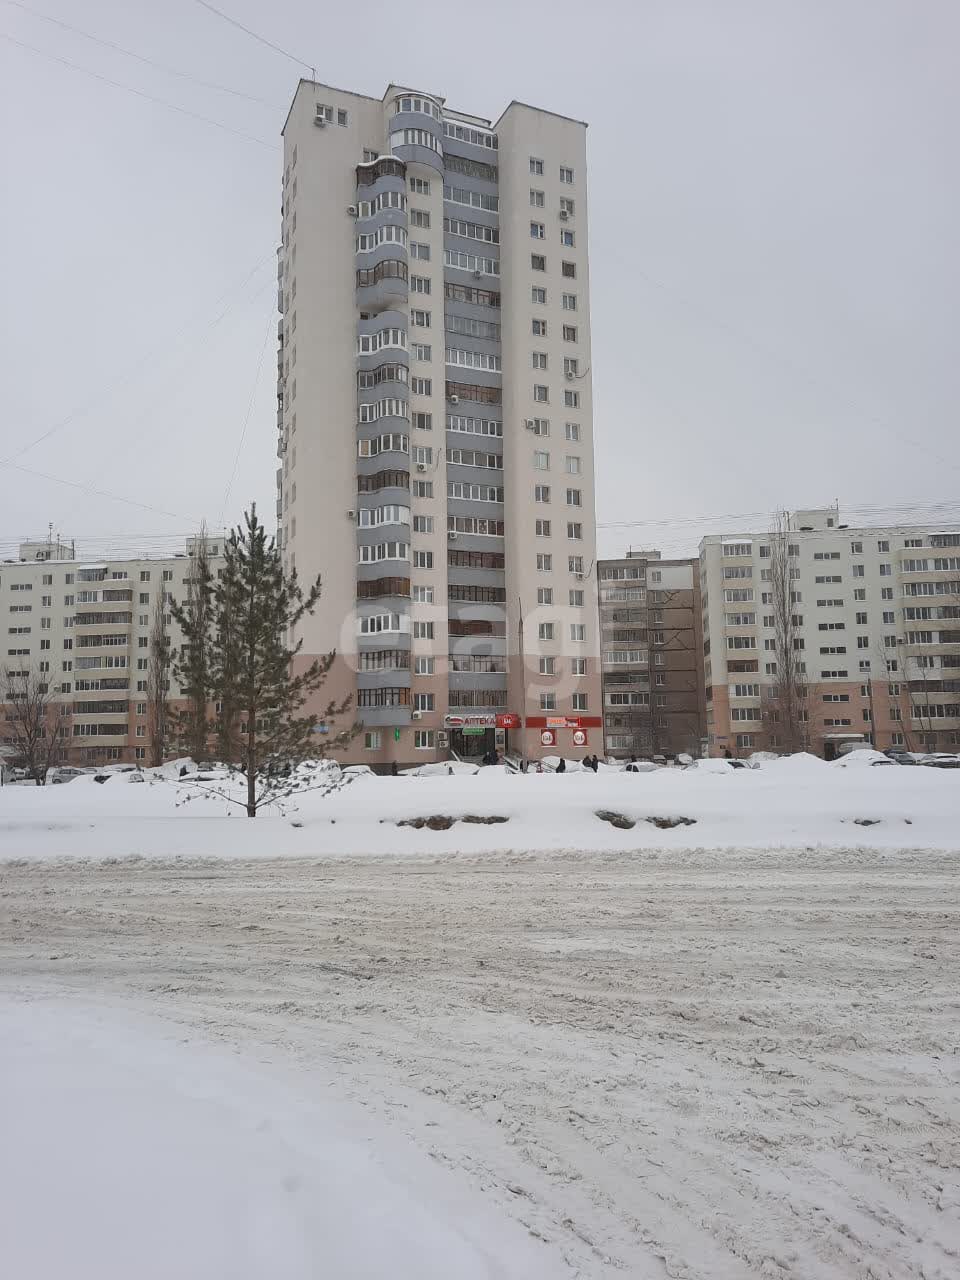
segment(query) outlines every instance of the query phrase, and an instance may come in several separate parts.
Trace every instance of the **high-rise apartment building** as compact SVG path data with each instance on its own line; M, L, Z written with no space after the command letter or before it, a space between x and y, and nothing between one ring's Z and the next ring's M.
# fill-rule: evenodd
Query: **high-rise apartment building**
M363 729L346 756L381 765L481 753L498 743L532 756L574 746L573 734L602 726L597 616L585 124L513 101L495 123L451 109L440 96L391 84L381 100L301 80L284 128L283 221L279 254L278 521L285 562L305 578L323 575L323 603L300 630L303 658L338 650L323 698L351 695Z
M791 513L777 533L711 536L700 542L700 560L708 737L712 754L788 747L798 725L807 748L830 759L844 742L868 740L880 749L955 750L960 741L960 526L847 527L836 507ZM785 649L793 692L782 688Z
M607 755L616 758L671 756L683 753L699 756L705 732L700 577L696 559L663 559L658 551L630 551L625 558L599 561L599 606L604 714L604 747Z
M194 539L188 539L184 555L130 559L77 557L75 547L56 538L21 544L18 560L0 562L0 611L7 641L0 657L0 737L9 754L11 731L5 720L4 699L22 689L24 679L48 685L50 702L59 720L62 762L77 766L149 760L150 716L148 706L150 639L158 598L184 601ZM222 567L223 536L207 539L210 568L215 576ZM171 613L164 612L171 649L179 649L183 639ZM181 694L171 671L169 697L174 710Z

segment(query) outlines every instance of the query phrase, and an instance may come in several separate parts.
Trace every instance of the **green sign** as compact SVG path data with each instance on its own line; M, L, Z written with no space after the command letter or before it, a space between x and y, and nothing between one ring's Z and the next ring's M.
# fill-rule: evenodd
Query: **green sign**
M487 730L482 726L465 726L462 730L463 735L483 735Z
M394 728L394 741L400 741L401 732L399 727Z

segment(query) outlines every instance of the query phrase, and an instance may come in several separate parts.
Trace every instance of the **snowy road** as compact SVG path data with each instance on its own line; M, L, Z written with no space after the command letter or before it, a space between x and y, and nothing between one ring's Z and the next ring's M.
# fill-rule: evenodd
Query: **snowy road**
M557 1277L683 1277L688 1280L956 1277L960 1272L960 903L955 854L805 851L790 853L441 857L358 860L0 865L0 994L67 998L171 1019L251 1060L324 1075L325 1087L397 1139L410 1142L528 1230Z

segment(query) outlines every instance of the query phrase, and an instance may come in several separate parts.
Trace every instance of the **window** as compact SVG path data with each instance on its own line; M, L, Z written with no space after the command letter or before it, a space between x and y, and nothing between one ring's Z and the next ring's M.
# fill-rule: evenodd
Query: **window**
M536 485L534 491L535 501L541 503L550 503L550 485Z
M411 311L411 324L415 327L431 327L431 316L429 311L415 309Z
M565 213L570 217L574 216L575 210L575 204L573 199L564 197L560 197L560 209L561 215Z
M548 367L548 357L546 352L533 351L532 354L532 368L545 371Z
M414 745L415 749L433 749L435 739L434 730L418 729L414 731Z
M568 571L575 575L582 576L584 571L584 563L583 556L579 555L572 555L568 557Z
M434 622L414 621L413 626L413 637L416 639L434 639Z
M574 171L572 168L561 166L559 171L560 181L565 184L572 185L574 182Z
M537 591L537 601L538 605L553 605L553 587L540 587Z
M564 293L562 296L562 305L564 310L575 311L578 309L577 299L577 295L570 293Z
M575 263L568 261L562 261L561 266L561 273L563 277L570 278L576 278L576 267Z
M434 516L417 515L413 517L413 532L418 533L432 533L434 530Z
M566 504L569 506L582 506L582 491L579 489L568 488L566 491Z
M539 537L547 537L551 536L551 521L546 519L537 519L535 522L535 534Z
M432 693L416 693L414 696L414 710L422 712L431 711L435 710L435 695Z
M581 438L581 434L580 425L576 423L568 422L565 425L565 439L569 442L579 442Z
M574 540L582 540L582 524L578 522L568 522L567 527L567 538Z
M535 469L545 471L550 469L550 452L537 450L533 455L533 464Z
M426 243L413 241L409 244L410 257L419 261L430 261L430 246Z
M863 578L865 575L865 568L863 564L856 564L852 566L852 576L856 578Z
M538 254L531 254L531 268L536 271L546 271L546 259L544 255Z
M529 173L536 176L542 176L544 172L544 164L543 160L531 156L529 160Z
M414 552L413 557L413 567L423 569L432 569L434 566L434 553L431 551L425 551L419 550Z
M429 229L431 225L431 216L429 211L411 208L409 212L410 224L411 226Z
M412 425L415 429L427 431L432 430L432 413L426 412L414 412L411 416Z
M556 710L556 694L552 692L541 692L539 696L539 706L541 711L552 711Z
M532 332L533 336L542 337L547 337L547 324L546 320L534 319L532 321Z
M887 553L890 549L890 544L888 540L878 540L877 546L880 553Z
M427 396L432 395L432 379L418 376L411 378L411 393L418 394Z
M582 623L572 623L570 626L570 638L572 642L581 643L586 641L586 626Z
M588 695L584 692L575 692L572 696L572 709L575 711L588 711Z
M548 419L542 418L535 418L528 421L528 429L531 430L532 434L539 437L546 437L550 435L550 423Z
M429 278L417 275L411 275L409 279L410 290L415 293L419 293L423 295L429 295L431 292L431 281Z
M585 592L581 589L570 589L569 594L569 602L571 607L580 608L584 606Z
M546 293L546 289L541 287L533 286L531 292L531 299L533 303L540 305L545 305L547 300Z
M538 553L536 557L536 567L539 572L552 572L552 554L548 553ZM552 590L551 593L551 601L548 602L552 604ZM548 526L549 528L549 522L546 522Z
M430 189L430 181L420 178L411 178L409 182L410 192L416 194L429 195ZM376 154L372 158L376 159Z
M575 235L574 231L567 229L561 229L560 235L561 241L561 245L565 247L575 247Z
M578 340L578 331L577 326L564 324L562 327L562 335L564 341L575 342Z
M564 406L567 408L574 408L576 409L580 407L580 391L566 389L564 392Z
M369 731L364 733L364 750L379 750L381 746L381 735L379 731Z
M530 237L537 239L545 239L545 225L539 222L531 221L530 224Z
M881 563L879 567L880 576L892 576L892 565L888 563Z
M554 640L554 623L550 622L542 622L538 624L538 638L541 640Z
M433 482L417 480L413 482L413 496L425 499L432 499L434 496Z

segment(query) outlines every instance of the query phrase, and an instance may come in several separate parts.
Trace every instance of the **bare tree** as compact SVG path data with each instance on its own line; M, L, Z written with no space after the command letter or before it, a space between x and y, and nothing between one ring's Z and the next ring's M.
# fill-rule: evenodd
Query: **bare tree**
M37 786L43 785L48 771L60 758L62 751L60 728L59 703L55 700L60 686L50 687L46 674L35 670L15 670L5 668L5 703L6 735Z
M155 602L149 640L147 691L150 756L150 765L155 768L163 763L168 744L169 718L168 694L171 663L170 641L167 625L167 604L166 593L162 586Z
M799 618L796 610L798 602L795 582L799 575L792 556L787 512L777 511L770 534L770 573L769 588L773 613L776 642L776 673L764 711L769 733L775 734L783 748L792 752L808 749L810 737L807 686Z

